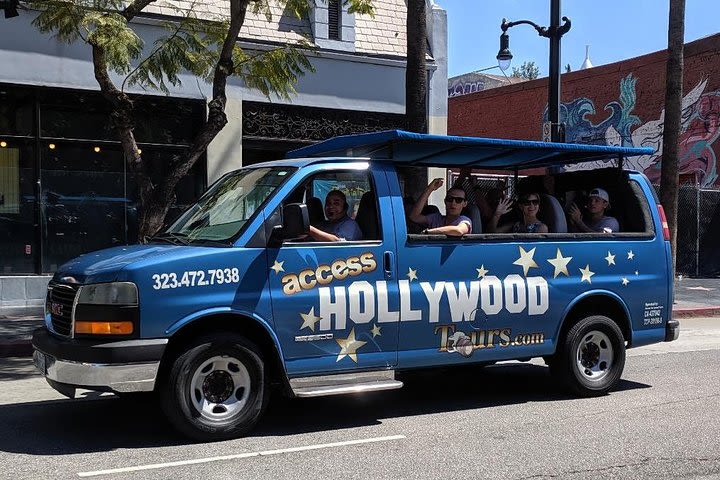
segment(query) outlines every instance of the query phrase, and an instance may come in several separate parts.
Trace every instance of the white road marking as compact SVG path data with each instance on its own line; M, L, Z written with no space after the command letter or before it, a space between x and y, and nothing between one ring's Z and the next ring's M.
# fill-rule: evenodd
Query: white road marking
M140 471L214 462L249 458L253 457L274 455L297 452L323 449L355 445L382 442L405 439L405 435L392 435L394 436L380 437L323 444L311 445L281 449L221 456L196 459L164 463L137 466L86 472L78 472L79 477L87 477Z

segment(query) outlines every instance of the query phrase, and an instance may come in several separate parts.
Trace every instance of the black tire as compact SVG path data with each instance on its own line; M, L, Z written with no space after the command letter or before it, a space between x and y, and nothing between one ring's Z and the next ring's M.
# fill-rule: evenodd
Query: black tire
M182 434L199 441L218 441L243 436L253 428L261 416L267 403L267 393L264 363L259 349L245 338L234 334L219 333L204 337L192 344L172 362L162 384L160 393L162 409L172 425Z
M588 397L604 395L618 383L621 377L625 362L625 341L619 326L611 319L604 316L597 315L583 318L570 328L560 345L558 351L550 360L549 365L551 373L556 378L570 391L579 396Z

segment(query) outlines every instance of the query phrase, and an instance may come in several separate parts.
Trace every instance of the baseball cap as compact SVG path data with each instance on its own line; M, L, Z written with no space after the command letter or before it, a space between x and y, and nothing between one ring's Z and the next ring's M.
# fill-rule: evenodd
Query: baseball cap
M609 196L606 190L599 188L595 188L589 193L589 197L598 197L608 202L609 202Z

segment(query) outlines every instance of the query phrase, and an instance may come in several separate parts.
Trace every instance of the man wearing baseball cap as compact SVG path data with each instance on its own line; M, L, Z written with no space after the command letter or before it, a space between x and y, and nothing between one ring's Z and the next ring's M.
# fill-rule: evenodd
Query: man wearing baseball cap
M613 217L604 215L606 210L609 206L609 195L606 190L599 188L595 188L590 191L588 200L586 206L587 214L584 219L579 208L574 203L570 208L569 215L575 231L580 232L584 232L611 233L619 231L619 222Z

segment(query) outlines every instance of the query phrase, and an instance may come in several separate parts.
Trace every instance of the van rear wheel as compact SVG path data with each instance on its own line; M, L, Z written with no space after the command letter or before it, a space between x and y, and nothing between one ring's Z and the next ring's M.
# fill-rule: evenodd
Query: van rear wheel
M267 401L264 366L259 349L243 337L229 334L216 334L204 337L188 347L172 364L161 392L163 410L173 426L184 435L200 441L215 441L239 437L250 431L260 418Z
M558 352L549 364L551 372L562 384L572 392L581 396L597 396L605 394L617 384L621 377L625 362L625 342L622 332L616 323L608 317L597 315L584 318L578 322L568 331Z

